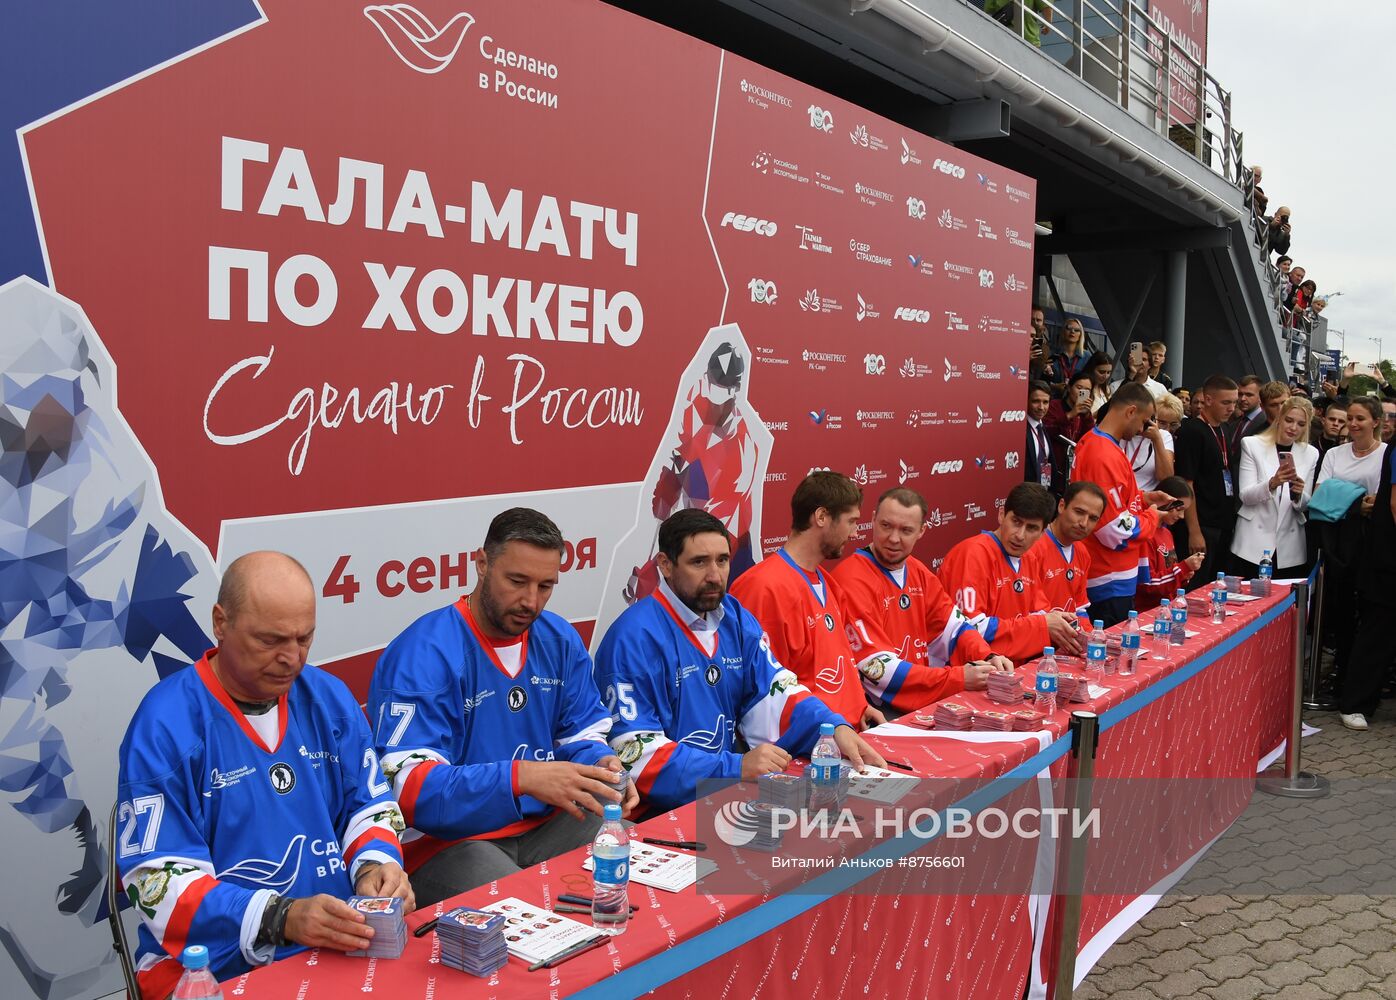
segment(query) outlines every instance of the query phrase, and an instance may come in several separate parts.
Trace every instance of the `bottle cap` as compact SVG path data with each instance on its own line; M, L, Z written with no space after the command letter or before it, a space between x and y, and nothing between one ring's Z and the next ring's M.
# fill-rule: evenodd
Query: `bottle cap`
M1186 592L1184 588L1178 588L1177 593L1177 597L1185 597Z
M1225 582L1225 573L1219 571L1216 578L1218 582Z
M1043 655L1046 656L1055 656L1055 651L1054 647L1049 646L1044 648Z
M621 808L619 804L611 803L605 805L603 808L604 819L608 821L613 820L617 821L621 819Z
M181 962L186 969L194 970L206 968L209 964L209 956L207 948L202 945L189 945L182 951Z
M1138 615L1137 611L1132 610L1128 612L1128 619L1137 619Z
M836 728L834 724L830 723L822 723L820 726L820 736L832 736Z
M1093 621L1093 625L1095 629L1104 629L1103 620L1098 619Z

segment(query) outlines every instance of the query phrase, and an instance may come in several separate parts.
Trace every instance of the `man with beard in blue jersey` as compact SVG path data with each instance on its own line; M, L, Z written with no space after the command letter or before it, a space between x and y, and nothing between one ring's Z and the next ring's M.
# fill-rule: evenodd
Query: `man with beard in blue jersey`
M548 516L529 508L512 508L493 518L476 561L477 586L466 598L420 617L387 647L374 670L367 703L384 769L409 828L403 837L405 861L420 904L427 905L533 865L590 842L599 826L603 802L620 802L626 815L638 800L632 787L616 791L624 770L606 742L611 722L597 691L588 654L572 624L544 608L557 582L565 546L561 532Z
M693 800L702 779L744 779L785 770L793 753L809 753L824 722L836 725L835 738L844 756L856 767L886 765L881 757L774 657L756 619L726 592L732 550L727 529L714 515L695 508L675 512L659 527L658 589L629 608L609 628L596 653L596 676L611 712L611 741L647 804L662 810Z

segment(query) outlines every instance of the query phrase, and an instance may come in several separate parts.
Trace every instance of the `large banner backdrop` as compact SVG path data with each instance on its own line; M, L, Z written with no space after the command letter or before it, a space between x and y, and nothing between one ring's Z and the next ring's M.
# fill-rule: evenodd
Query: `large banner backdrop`
M0 695L0 833L17 859L0 912L0 995L89 998L116 987L101 902L117 743L148 686L201 653L220 567L253 548L283 548L305 563L321 592L314 656L363 693L377 652L407 623L473 586L471 559L493 514L520 503L549 512L569 540L554 609L591 637L655 583L655 527L672 510L701 504L728 524L744 568L783 544L792 489L814 467L850 473L869 496L903 483L931 498L924 559L993 522L995 503L1021 475L1034 182L757 65L592 0L439 0L371 7L326 0L269 0L242 25L226 5L113 4L133 21L56 45L48 15L33 12L13 49L34 68L0 99L17 130L14 171L0 171L0 216L8 220L0 288Z

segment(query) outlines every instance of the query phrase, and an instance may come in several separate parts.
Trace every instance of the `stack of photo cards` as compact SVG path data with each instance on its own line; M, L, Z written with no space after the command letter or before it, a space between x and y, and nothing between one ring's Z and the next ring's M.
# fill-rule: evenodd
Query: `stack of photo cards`
M347 902L350 907L365 916L367 924L375 932L367 949L346 953L352 957L399 958L405 947L407 935L404 917L403 900L395 897L369 897L353 896Z
M506 920L503 915L464 907L456 907L441 915L435 928L441 945L441 963L482 978L488 978L508 963L508 952L505 939Z

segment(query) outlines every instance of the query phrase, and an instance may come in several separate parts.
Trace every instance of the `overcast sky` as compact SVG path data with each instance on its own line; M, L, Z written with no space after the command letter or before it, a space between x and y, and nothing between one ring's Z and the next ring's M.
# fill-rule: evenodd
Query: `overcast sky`
M1396 359L1396 218L1387 171L1396 165L1396 123L1391 118L1392 69L1396 59L1396 4L1337 0L1316 4L1287 0L1213 0L1209 5L1208 67L1223 88L1233 92L1233 122L1243 133L1246 162L1261 165L1270 211L1282 203L1293 210L1292 258L1318 283L1319 293L1343 292L1328 304L1329 347L1343 346L1332 330L1346 331L1346 351L1353 360L1376 361L1378 345L1368 338L1383 337L1383 356Z

